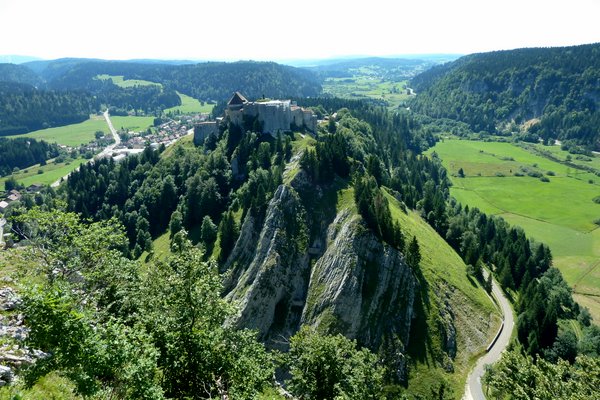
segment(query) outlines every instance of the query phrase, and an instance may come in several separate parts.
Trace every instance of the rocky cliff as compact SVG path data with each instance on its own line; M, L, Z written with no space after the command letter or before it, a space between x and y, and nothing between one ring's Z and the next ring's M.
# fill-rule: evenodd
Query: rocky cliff
M280 185L267 209L265 220L258 236L255 218L250 213L246 216L240 235L226 265L227 270L225 282L226 298L236 305L238 312L231 323L241 326L257 330L261 339L276 347L278 339L290 337L298 328L305 299L309 275L309 259L307 251L307 240L305 212L297 194L291 187Z
M258 234L255 220L250 214L245 218L238 241L226 265L225 295L239 310L231 323L257 330L260 337L272 346L285 348L284 342L304 323L326 332L339 332L374 349L378 348L386 336L397 338L402 345L408 343L417 281L400 252L383 243L370 232L359 217L347 210L342 210L322 235L325 249L308 249L307 217L300 198L293 188L281 184L267 208L265 220Z
M361 218L344 209L329 227L327 235L327 250L316 262L311 272L307 298L302 317L302 323L314 326L328 332L338 332L357 340L362 344L377 349L381 344L385 336L396 336L404 344L408 343L417 281L411 269L405 262L403 255L397 250L377 239L364 225Z

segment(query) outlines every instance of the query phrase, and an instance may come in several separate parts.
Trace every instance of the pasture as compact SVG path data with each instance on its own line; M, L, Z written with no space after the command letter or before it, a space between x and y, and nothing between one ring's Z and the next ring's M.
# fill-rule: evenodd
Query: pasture
M49 185L70 173L82 163L88 162L83 158L81 157L74 160L67 160L67 162L57 163L53 160L49 160L47 164L42 167L38 164L21 170L8 176L0 178L0 187L3 191L5 181L12 176L21 184L26 187L33 184L40 184ZM42 174L38 172L42 170Z
M152 116L147 117L137 116L111 116L110 118L113 126L116 130L123 129L136 132L143 131L153 126L154 122L154 117ZM108 127L106 129L108 132Z
M486 142L446 139L428 151L429 156L435 151L449 172L452 183L451 194L464 205L476 207L489 214L499 215L513 225L522 227L529 237L549 245L553 253L555 266L559 268L567 281L574 289L575 298L580 304L589 308L596 322L600 321L600 231L594 221L600 218L600 205L592 200L600 194L599 178L594 175L545 158L509 143ZM464 171L464 178L457 176L460 168ZM540 175L549 181L542 182ZM552 147L553 153L560 149Z
M407 93L405 88L407 81L394 82L377 77L368 75L356 75L351 78L327 78L322 85L324 93L339 97L357 99L371 98L370 99L386 101L389 107L395 109L410 97Z
M43 140L60 144L71 147L77 147L90 142L95 139L94 135L96 131L102 131L109 134L109 129L103 117L104 116L92 115L89 119L81 123L51 128L30 132L26 134L18 135L13 137L30 137L39 140Z
M117 86L122 88L126 88L138 86L158 86L162 87L163 86L159 83L144 80L132 79L124 79L124 76L117 76L105 74L96 75L95 79L102 80L110 80Z
M181 105L166 109L164 111L166 114L173 113L185 114L190 113L211 113L214 106L215 105L206 103L202 103L198 100L190 96L177 92L181 100Z

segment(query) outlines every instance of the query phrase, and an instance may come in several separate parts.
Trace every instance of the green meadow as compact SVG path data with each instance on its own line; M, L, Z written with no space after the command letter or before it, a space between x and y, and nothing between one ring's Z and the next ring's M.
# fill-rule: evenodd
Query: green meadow
M95 139L94 135L96 131L102 131L109 134L109 129L103 117L104 116L92 115L89 119L81 123L51 128L30 132L26 134L15 136L16 137L30 137L39 140L43 140L60 144L72 147L78 147L79 145L86 144Z
M124 129L136 132L145 130L153 126L154 122L154 116L144 116L146 117L138 116L111 116L110 118L114 128L117 130Z
M33 184L40 184L49 185L70 173L82 163L88 162L83 158L81 157L67 162L57 163L53 160L49 160L47 164L42 167L38 164L21 170L8 176L0 178L0 188L4 189L4 182L12 176L21 184L26 187Z
M159 83L144 80L130 79L124 79L124 76L117 76L105 74L101 74L94 77L99 80L112 80L113 84L123 88L126 88L138 86L163 86Z
M214 106L215 105L206 103L203 104L198 100L190 96L177 92L181 100L182 105L169 108L164 110L165 113L179 113L183 114L192 113L211 113Z
M368 75L356 75L351 78L327 78L323 84L323 93L330 94L337 97L360 99L368 98L378 100L387 101L390 108L398 108L398 106L409 98L406 92L405 86L408 81L394 82L377 77Z
M464 140L446 139L427 152L431 155L435 151L449 172L452 183L451 195L463 204L478 208L487 213L500 216L513 225L522 227L531 238L549 245L553 253L555 266L559 268L567 281L574 289L575 298L584 306L589 307L596 322L600 320L600 231L594 222L600 218L600 205L592 200L600 194L600 179L594 175L545 158L510 143L484 142ZM553 152L561 160L565 159L567 153L554 146L542 148ZM543 182L540 178L528 176L528 172L546 177L549 182ZM461 167L464 173L464 179L458 176ZM588 163L594 163L599 161L593 160Z
M183 114L190 113L210 113L215 105L205 103L204 105L196 99L187 95L177 92L181 100L182 105L166 109L165 108L165 113L171 112L176 113L178 112ZM159 83L150 81L134 79L124 79L124 76L119 76L104 74L95 76L97 80L111 80L116 85L123 88L126 88L138 86L163 86Z

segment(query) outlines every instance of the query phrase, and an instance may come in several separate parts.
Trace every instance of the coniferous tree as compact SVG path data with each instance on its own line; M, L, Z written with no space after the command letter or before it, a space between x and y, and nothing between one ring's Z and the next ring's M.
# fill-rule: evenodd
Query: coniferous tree
M232 212L228 210L224 215L219 225L218 236L220 240L220 247L219 262L225 262L230 253L234 246L238 236L238 229Z
M421 256L420 247L416 236L413 236L411 241L410 241L406 250L406 259L408 264L411 268L415 269L419 268L419 265L421 260Z

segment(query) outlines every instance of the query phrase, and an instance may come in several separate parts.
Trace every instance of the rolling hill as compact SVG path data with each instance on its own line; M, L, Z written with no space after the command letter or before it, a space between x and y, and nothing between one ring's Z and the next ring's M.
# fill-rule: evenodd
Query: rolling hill
M539 138L546 140L557 139L585 145L596 149L600 149L600 43L568 47L544 48L531 48L475 54L463 57L451 63L435 67L413 78L411 83L419 94L410 106L416 111L432 117L454 119L468 123L473 131L494 134L526 133L532 135L531 140Z

